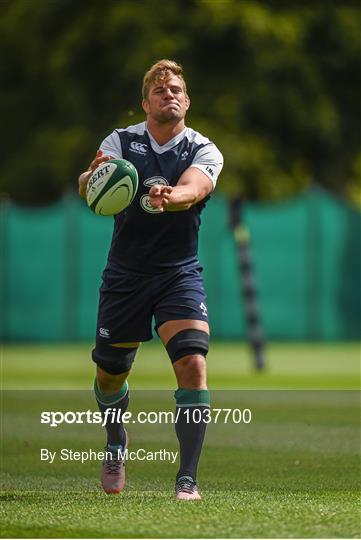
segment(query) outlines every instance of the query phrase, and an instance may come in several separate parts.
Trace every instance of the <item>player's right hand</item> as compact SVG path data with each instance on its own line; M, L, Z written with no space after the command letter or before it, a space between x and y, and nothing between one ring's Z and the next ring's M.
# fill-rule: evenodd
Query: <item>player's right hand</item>
M103 152L100 150L98 150L95 157L88 167L87 171L83 172L78 178L79 190L79 194L82 198L86 199L86 190L88 182L94 170L102 163L112 159L111 157L107 156L103 156Z
M149 202L152 207L160 212L164 211L166 206L169 202L170 194L172 193L173 187L171 186L165 186L156 184L150 188L149 193Z

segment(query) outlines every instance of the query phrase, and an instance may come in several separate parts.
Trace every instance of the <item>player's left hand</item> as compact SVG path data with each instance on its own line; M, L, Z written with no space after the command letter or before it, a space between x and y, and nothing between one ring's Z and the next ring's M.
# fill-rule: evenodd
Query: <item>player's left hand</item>
M168 204L171 192L172 192L173 188L172 186L155 185L150 188L149 193L149 201L151 206L161 212L165 211L165 206Z

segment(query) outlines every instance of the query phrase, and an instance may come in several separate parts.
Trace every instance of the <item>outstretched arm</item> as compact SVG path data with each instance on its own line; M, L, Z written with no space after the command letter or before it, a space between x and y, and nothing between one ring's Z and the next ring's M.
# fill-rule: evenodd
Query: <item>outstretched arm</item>
M182 175L175 187L156 185L151 188L149 192L150 200L150 204L161 212L166 211L177 211L186 210L206 197L213 190L213 184L209 177L196 167L189 167Z

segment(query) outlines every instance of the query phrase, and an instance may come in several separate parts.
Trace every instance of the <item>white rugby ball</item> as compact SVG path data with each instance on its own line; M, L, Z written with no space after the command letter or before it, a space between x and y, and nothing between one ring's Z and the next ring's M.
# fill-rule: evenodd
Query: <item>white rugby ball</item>
M130 205L133 200L138 188L138 176L137 171L133 164L124 159L118 160L113 159L102 163L92 174L87 185L86 196L87 204L92 211L99 215L105 216L116 215Z

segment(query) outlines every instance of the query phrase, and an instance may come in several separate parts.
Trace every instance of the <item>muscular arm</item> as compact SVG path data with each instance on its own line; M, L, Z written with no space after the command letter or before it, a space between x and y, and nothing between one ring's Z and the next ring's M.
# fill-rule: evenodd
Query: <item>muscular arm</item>
M182 175L175 187L157 185L152 187L149 192L151 205L161 211L177 211L186 210L206 197L212 191L213 187L212 182L206 174L196 167L189 167Z

